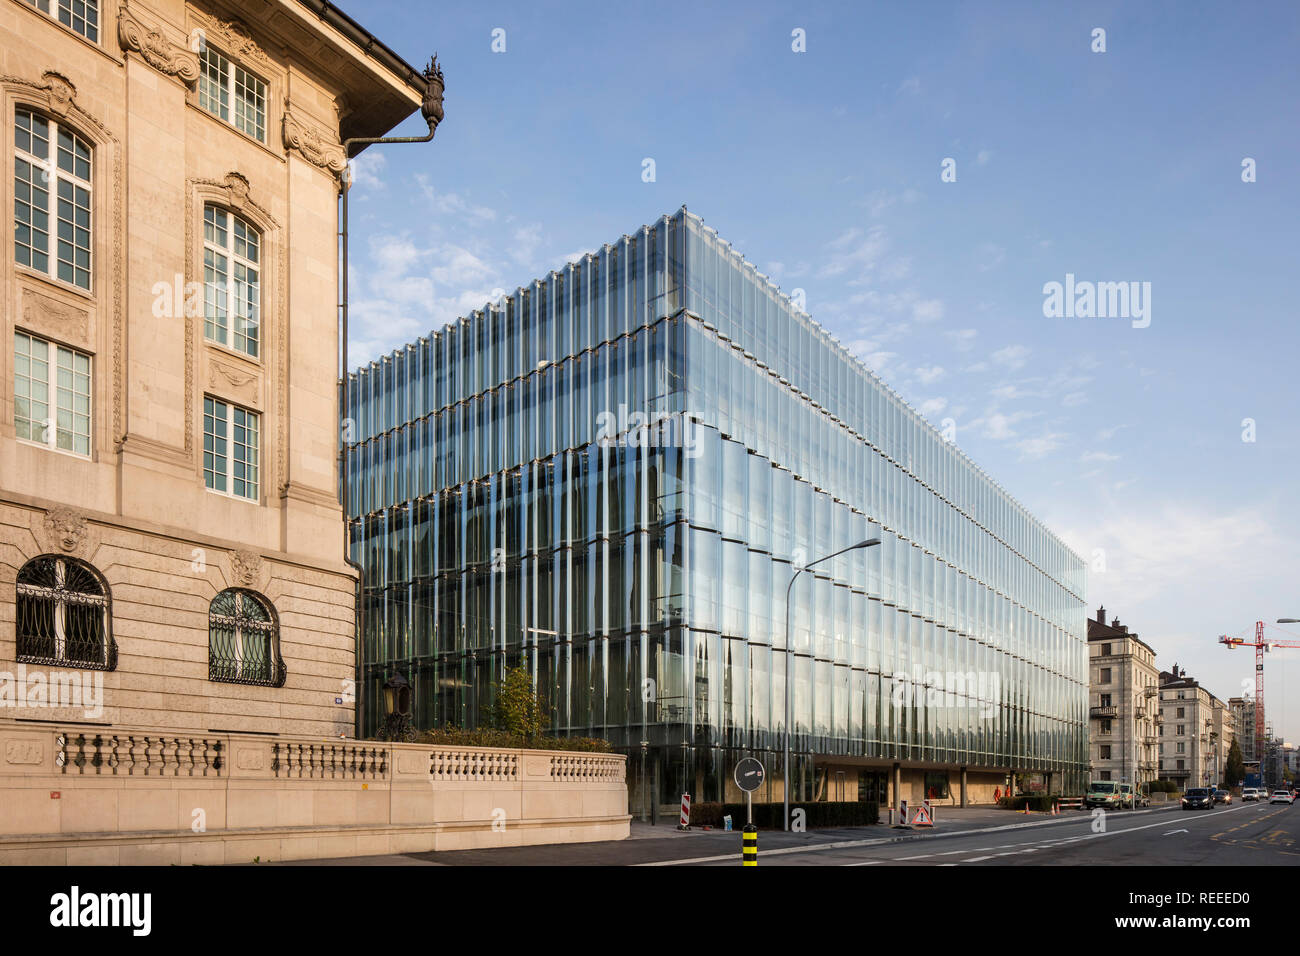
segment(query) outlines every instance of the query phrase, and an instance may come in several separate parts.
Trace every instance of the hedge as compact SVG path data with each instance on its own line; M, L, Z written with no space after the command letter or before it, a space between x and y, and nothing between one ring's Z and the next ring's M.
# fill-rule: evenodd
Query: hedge
M1027 806L1032 811L1050 811L1056 801L1060 799L1059 795L1045 794L1035 794L1018 796L1002 797L998 803L1002 808L1023 811Z
M1175 793L1179 792L1180 788L1178 784L1171 780L1152 780L1143 785L1146 789L1148 793L1155 793L1159 792L1170 793Z
M849 827L872 825L878 822L878 805L872 802L845 801L841 802L812 801L791 803L791 815L797 809L804 810L804 825L809 828ZM690 818L692 826L710 826L722 828L724 815L731 815L733 829L741 830L746 822L746 804L706 802L692 805ZM783 829L784 807L782 803L754 803L753 808L754 825L761 829Z
M451 727L427 730L418 737L420 743L448 746L485 747L571 751L603 753L613 752L609 742L603 739L576 737L553 737L543 736L530 738L496 729L480 729L470 730Z

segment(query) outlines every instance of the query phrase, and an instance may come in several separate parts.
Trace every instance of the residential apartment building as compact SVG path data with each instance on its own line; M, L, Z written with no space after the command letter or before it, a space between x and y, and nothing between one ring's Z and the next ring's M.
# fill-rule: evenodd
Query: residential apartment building
M1237 732L1231 709L1175 663L1169 672L1160 672L1159 699L1163 720L1160 736L1160 778L1174 781L1182 786L1211 786L1223 783L1228 751Z
M1243 761L1248 764L1259 764L1260 758L1256 729L1257 723L1257 709L1255 700L1248 696L1230 698L1228 704L1232 717Z
M349 474L353 548L365 570L366 698L396 669L412 681L417 726L479 723L504 665L524 662L549 704L556 733L604 737L633 758L629 767L664 804L686 790L702 801L739 798L730 774L739 755L759 754L769 772L757 799L781 800L781 752L789 725L794 795L838 799L955 799L990 800L1012 771L1037 773L1045 786L1078 791L1087 774L1087 661L1083 561L698 218L682 208L357 371L349 415L358 425ZM833 554L876 537L880 546Z
M1120 781L1140 785L1156 778L1158 774L1158 739L1161 716L1158 700L1159 671L1155 663L1155 650L1115 617L1109 625L1105 621L1105 607L1100 607L1096 619L1088 619L1090 718L1089 722L1090 758L1093 779Z
M0 671L52 683L86 671L103 683L100 713L28 700L0 719L76 721L80 727L335 735L352 732L356 574L345 564L337 469L338 206L344 137L381 135L421 106L429 80L324 0L3 0L0 5L0 145L12 174L4 208L10 235L0 266Z

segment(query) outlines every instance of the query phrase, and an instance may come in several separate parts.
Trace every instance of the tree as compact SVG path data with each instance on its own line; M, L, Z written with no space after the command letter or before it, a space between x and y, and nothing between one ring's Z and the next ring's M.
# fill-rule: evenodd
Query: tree
M1225 772L1226 782L1229 786L1244 783L1245 775L1245 769L1242 754L1238 740L1234 737L1227 756Z
M535 739L547 729L550 719L549 710L541 696L533 691L531 676L525 667L508 667L502 680L494 684L495 696L493 708L493 718L497 727L509 733L529 739Z

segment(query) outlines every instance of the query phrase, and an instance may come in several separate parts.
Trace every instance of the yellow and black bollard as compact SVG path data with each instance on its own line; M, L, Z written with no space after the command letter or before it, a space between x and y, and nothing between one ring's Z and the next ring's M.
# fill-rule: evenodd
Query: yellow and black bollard
M752 825L745 825L743 834L742 866L755 868L758 864L757 828Z

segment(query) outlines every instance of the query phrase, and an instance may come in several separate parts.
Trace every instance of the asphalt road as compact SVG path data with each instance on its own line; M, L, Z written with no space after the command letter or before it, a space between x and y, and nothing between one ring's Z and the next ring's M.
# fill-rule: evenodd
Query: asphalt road
M760 854L760 865L939 866L1034 865L1300 865L1300 811L1286 805L1247 803L1201 811L1163 810L1150 813L1109 813L1104 832L1094 832L1092 818L1080 815L1050 827L970 833L941 839L883 846L807 848L804 852ZM735 865L729 861L701 861L682 865Z
M1162 865L1300 865L1300 807L1241 802L1232 806L1195 811L1168 808L1107 814L1104 831L1095 831L1092 815L1076 812L1061 818L1029 817L992 810L970 816L958 826L960 831L898 831L885 826L817 831L801 834L765 831L759 834L759 866L819 866ZM737 866L741 857L741 833L715 831L684 834L643 827L633 839L614 842L486 849L302 862L308 865L546 865Z

